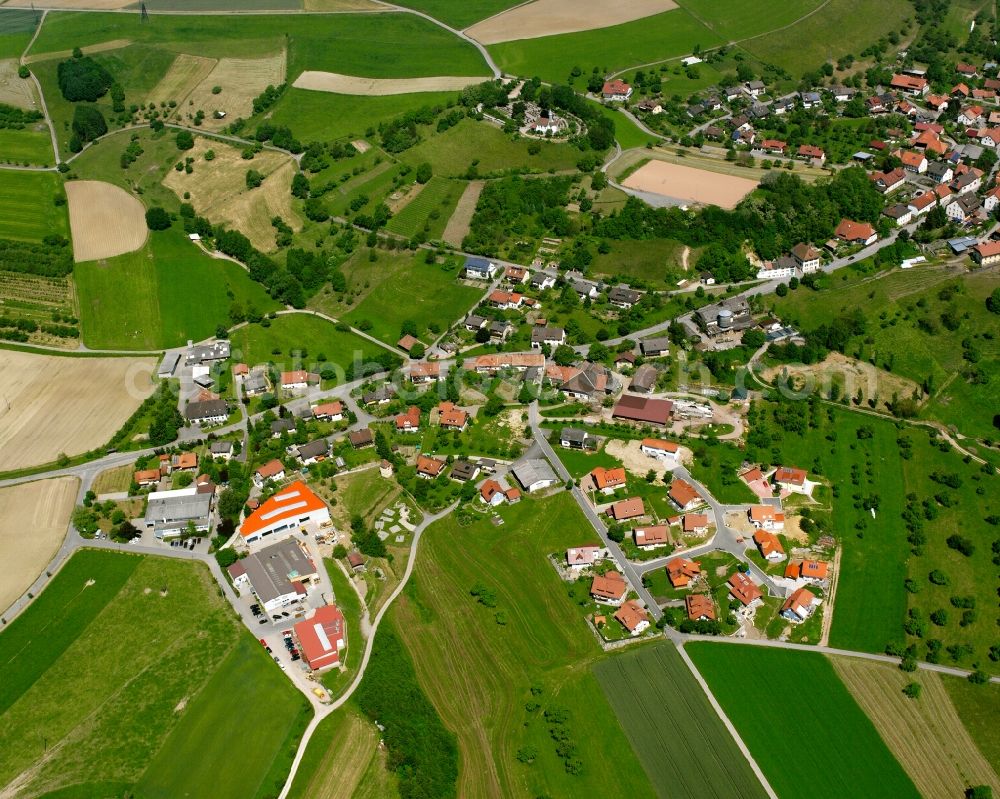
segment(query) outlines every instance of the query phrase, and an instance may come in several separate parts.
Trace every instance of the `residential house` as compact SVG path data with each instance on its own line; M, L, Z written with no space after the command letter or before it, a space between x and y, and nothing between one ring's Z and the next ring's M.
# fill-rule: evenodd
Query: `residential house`
M662 113L663 109L662 105L657 99L645 99L638 104L637 108L642 111L655 115Z
M968 97L970 92L968 85L963 82L959 82L950 90L950 96L957 99L963 99Z
M929 191L916 196L910 200L908 206L912 213L918 216L927 213L931 208L937 204L937 196L934 191Z
M524 489L530 493L550 487L557 482L557 477L548 462L543 459L535 458L516 463L512 468L511 472Z
M644 551L649 550L669 544L671 541L668 525L656 525L652 526L637 527L632 531L634 543L636 547Z
M460 431L464 430L468 423L469 415L467 412L449 401L444 401L436 407L438 414L438 423L442 428L447 429Z
M929 94L925 97L925 101L934 111L941 112L947 110L948 106L948 97L936 94Z
M669 337L664 336L651 338L639 342L641 354L645 357L652 358L665 357L669 355L670 341Z
M215 400L195 401L188 403L185 409L185 417L188 422L194 425L222 424L228 419L229 411L227 401L220 399Z
M234 451L234 442L227 440L215 441L210 443L209 451L212 458L220 458L228 462L232 458Z
M793 277L797 269L797 263L791 256L782 256L771 262L764 262L764 267L758 270L757 274L757 278L767 280Z
M956 72L967 79L978 77L978 71L976 67L967 63L959 62L956 66Z
M621 284L611 289L608 293L608 300L610 304L616 307L624 309L629 309L639 302L642 296L642 292L635 290L624 284Z
M411 381L415 384L423 384L433 382L438 380L440 376L440 363L436 362L431 362L422 361L411 364L409 376Z
M922 153L908 150L902 150L895 153L902 163L904 170L910 172L918 174L922 174L927 171L928 164L927 159Z
M368 427L363 429L352 431L348 433L348 440L354 449L360 449L374 445L374 436L372 432Z
M626 521L644 516L645 512L644 504L641 497L633 497L613 503L607 511L608 515L619 522Z
M604 82L602 89L602 96L605 101L616 102L625 102L632 96L633 90L631 86L627 83L618 79L614 79Z
M964 167L966 165L960 165L956 171L956 175L949 187L957 194L963 194L971 192L976 192L981 188L983 173L980 169Z
M882 215L893 221L896 226L903 226L909 223L912 219L912 212L907 205L897 203L887 207L882 211Z
M291 417L285 417L274 420L269 427L272 439L276 439L280 438L282 434L287 433L295 432L295 420Z
M280 490L259 505L250 516L245 518L239 529L243 541L248 545L267 539L274 540L278 537L286 537L295 533L306 525L317 528L327 525L330 521L329 508L304 482L295 481Z
M668 578L673 588L683 588L688 586L691 582L699 577L701 573L699 565L695 562L687 558L681 557L676 557L669 561L665 567Z
M699 513L687 513L682 518L682 532L686 535L703 535L707 533L709 529L709 518L707 514Z
M744 83L743 92L749 96L755 98L763 94L766 89L765 84L759 80L752 80Z
M677 478L672 481L668 494L668 497L675 506L682 511L689 511L704 502L692 484L681 478Z
M329 446L328 441L324 438L320 438L306 444L301 445L296 448L296 458L305 466L307 466L325 459L329 451Z
M971 249L971 255L974 261L983 266L991 265L1000 262L1000 241L987 241L979 244Z
M478 464L465 459L459 459L454 464L450 474L450 478L459 482L466 482L475 479L480 472L480 468Z
M565 343L566 339L565 329L559 327L552 327L535 325L531 331L531 347L534 349L540 349L544 347L557 347Z
M480 500L486 504L494 507L504 502L506 498L503 486L495 480L491 479L487 479L480 487Z
M1000 202L1000 185L998 185L989 190L984 197L983 202L983 207L987 212L992 213Z
M416 406L410 406L406 412L395 416L395 429L399 432L417 432L420 428L420 409Z
M835 231L835 236L841 240L851 244L861 244L866 246L874 243L878 237L876 231L869 223L852 221L844 218L837 227Z
M754 542L763 558L770 561L779 561L784 560L786 556L779 540L773 533L762 529L757 529L753 535Z
M546 369L546 375L550 382L556 384L559 391L571 398L586 401L591 401L613 394L620 386L611 371L602 365L586 361L584 364L564 368L553 364Z
M836 102L847 102L853 99L858 90L851 87L839 86L831 86L828 90Z
M612 411L612 418L646 424L652 424L664 426L669 422L673 409L673 403L669 400L651 398L634 394L623 394Z
M780 156L784 154L788 146L786 142L775 139L765 139L761 142L760 149L767 153Z
M572 570L578 571L591 566L600 558L603 552L602 548L597 546L581 546L583 547L568 548L566 552L566 564Z
M751 579L748 574L742 571L737 571L727 581L730 591L730 596L745 606L749 608L762 604L763 593L760 589Z
M624 601L627 594L628 585L623 576L618 571L610 571L602 575L594 575L590 592L591 596L600 604L619 606Z
M258 487L263 486L268 480L279 482L285 479L285 468L281 461L277 459L273 459L256 470L254 474L254 482Z
M313 405L312 409L313 418L318 421L324 421L335 422L343 420L343 405L339 400Z
M978 126L984 114L984 110L982 106L978 105L971 105L962 109L957 117L957 121L959 125L970 127Z
M713 621L716 620L716 611L710 595L702 594L689 594L685 596L685 606L688 618L692 621L709 620Z
M981 212L982 204L977 194L971 193L961 194L956 201L948 205L946 209L946 213L949 219L960 224L970 220L977 216L977 212Z
M821 604L821 600L806 588L802 587L795 591L785 600L781 610L781 616L788 620L796 623L804 621L810 617L817 607Z
M505 310L511 310L520 308L524 300L524 296L520 293L504 291L499 289L492 291L488 297L488 302L493 306Z
M544 353L528 352L519 352L515 353L499 353L479 356L467 359L464 363L464 369L483 374L495 374L502 371L525 371L529 369L540 369L545 367L545 357Z
M198 466L198 459L196 454L192 452L183 452L185 453L174 454L171 459L171 472L178 471L182 471L193 472L197 470Z
M653 364L642 364L635 372L632 378L629 390L633 392L644 394L650 393L654 390L659 375L659 371Z
M493 278L498 268L496 264L485 258L474 256L467 256L464 263L464 275L468 278L480 280L489 280Z
M646 438L641 441L640 447L640 451L646 455L666 461L671 462L675 461L679 453L679 445L673 442L667 441L660 439Z
M624 467L618 467L609 469L604 467L599 466L592 470L589 474L596 490L608 495L612 494L619 488L625 487L627 476Z
M299 390L307 388L311 385L316 385L320 383L320 375L303 370L281 372L280 383L282 390Z
M159 469L147 469L135 471L133 475L133 480L139 487L146 487L158 485L161 478L161 473Z
M556 278L552 275L542 272L535 272L530 279L530 284L532 288L540 291L552 288L555 286Z
M514 327L509 321L503 320L491 321L488 328L491 342L504 342L514 332Z
M439 476L442 472L447 462L443 459L422 455L418 455L416 462L416 470L419 477L426 479L433 479Z
M815 91L799 92L799 98L803 108L808 110L822 105L822 99L819 93Z
M825 164L825 152L820 148L813 145L803 144L798 147L797 153L798 157L811 161L820 165Z
M827 580L829 573L829 563L813 560L795 560L789 562L785 569L784 578L794 580L804 580L813 583L821 583Z
M936 161L929 163L926 175L937 183L948 183L954 178L954 173L950 164L946 161Z
M784 529L785 514L773 505L751 505L748 510L748 519L755 528L762 529L769 531L780 531Z
M807 274L818 270L820 266L820 253L817 249L806 243L799 243L792 248L791 253L803 274Z
M925 78L915 77L909 75L897 74L891 78L890 87L893 89L915 97L921 97L928 93L929 87L929 83Z
M580 449L585 450L597 448L597 438L590 435L587 431L576 428L565 427L561 430L559 438L561 446L568 449Z
M469 314L464 323L465 328L471 332L475 332L484 327L489 322L485 317L475 314Z
M523 267L514 265L507 265L504 269L504 280L517 285L522 284L528 281L530 277L530 271Z
M645 632L650 627L650 623L648 615L645 609L635 600L627 600L614 614L614 618L629 632L632 637L638 636Z
M777 468L773 475L773 482L782 488L791 491L804 492L807 482L807 471L798 468L781 466Z
M248 374L243 383L243 392L246 397L253 397L261 395L270 390L270 383L266 366L255 366Z

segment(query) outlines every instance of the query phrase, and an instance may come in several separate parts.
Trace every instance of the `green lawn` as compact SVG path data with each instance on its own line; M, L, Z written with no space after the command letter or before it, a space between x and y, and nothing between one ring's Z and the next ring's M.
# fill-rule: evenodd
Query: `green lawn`
M457 733L461 755L459 795L519 797L595 795L649 797L656 795L588 665L604 657L567 593L573 587L560 581L545 556L590 541L593 535L571 497L564 493L545 500L528 499L499 511L506 523L498 528L483 518L463 527L453 515L431 526L424 534L413 577L389 616L412 655L421 684L447 727ZM565 728L576 747L583 773L570 775L557 755L543 712L565 707L570 716ZM486 607L468 593L479 583L495 594L495 607ZM516 753L523 748L536 754L532 766L517 762Z
M79 296L82 337L86 345L95 348L152 349L181 345L189 339L199 340L213 335L218 325L228 326L230 309L234 302L267 313L279 307L260 284L253 282L242 267L231 262L211 258L188 241L180 229L152 233L146 245L138 251L99 262L78 263L74 272Z
M589 270L594 274L626 282L638 280L656 289L676 288L675 284L667 282L668 270L677 270L681 268L684 245L674 240L666 239L654 239L650 240L622 241L611 241L611 251L606 254L596 254ZM695 255L692 251L689 255L690 263L694 263Z
M41 12L25 9L0 9L0 59L19 58L30 40L41 16Z
M310 305L342 318L357 328L370 323L369 333L379 339L394 346L399 339L402 323L409 319L415 323L420 336L428 340L434 337L428 326L434 324L442 331L465 314L482 296L482 289L463 285L458 282L459 262L454 258L447 259L445 264L426 264L424 254L379 251L375 262L369 261L366 252L358 252L343 268L348 284L348 295L334 295L327 290L313 298Z
M538 171L573 169L583 153L568 144L540 141L541 150L533 156L527 151L532 141L526 138L515 139L490 123L466 119L442 134L428 135L425 140L401 155L403 161L415 166L426 161L432 165L435 174L451 177L463 176L474 161L478 161L477 170L482 175L514 169Z
M518 5L517 0L474 0L470 2L456 3L451 0L409 0L400 4L427 13L433 17L459 29L468 27L473 23L495 15L511 7Z
M609 658L595 665L593 670L652 783L665 796L710 796L719 799L747 799L766 796L760 783L673 644L664 642Z
M25 164L47 166L53 165L54 159L51 142L47 128L36 130L27 128L19 130L0 129L0 156L7 162L21 165Z
M351 582L333 559L325 559L324 564L332 584L336 604L344 615L347 628L347 649L343 659L344 669L330 669L323 676L323 683L334 698L341 694L350 684L354 677L364 651L365 642L361 634L361 601ZM367 473L375 473L374 469Z
M756 502L756 496L737 475L745 454L731 442L711 440L692 441L688 444L692 449L694 456L691 472L693 477L704 484L717 500L726 504L738 504Z
M69 236L68 216L65 204L59 207L54 202L56 198L65 197L61 179L54 174L3 170L0 173L0 237L4 238L31 241L41 241L43 237L51 233Z
M614 468L622 465L620 461L605 452L603 446L596 452L584 451L564 448L558 445L557 439L559 434L558 429L551 440L560 459L573 478L579 478L590 473L594 469L600 466L607 468Z
M439 239L465 188L465 183L440 177L435 175L422 189L419 194L390 219L387 230L412 238L422 231L428 240Z
M338 330L336 324L304 312L278 316L266 327L261 324L248 324L232 332L231 338L234 356L251 365L272 362L283 365L284 369L303 368L314 368L316 364L324 361L347 369L357 359L366 363L384 352L383 348L348 331ZM301 354L302 366L293 365L296 352Z
M249 634L238 624L205 566L171 559L84 551L69 562L28 612L0 636L0 653L5 652L5 674L32 674L15 679L2 711L0 779L5 784L23 774L22 794L39 795L62 789L60 796L94 797L135 793L145 796L196 796L210 780L216 796L261 797L278 781L271 764L287 769L288 733L300 730L305 703ZM252 758L231 758L232 747L255 752Z
M777 29L792 23L821 5L821 0L806 0L806 2L788 3L781 0L770 0L751 6L736 0L681 0L679 5L725 39L738 40Z
M595 66L605 73L629 67L687 55L698 45L705 49L721 44L724 40L682 9L675 9L654 16L598 30L507 42L489 46L489 51L505 73L524 76L539 76L545 81L566 82L573 67L579 67L588 75Z
M777 794L785 799L856 796L898 798L919 796L911 781L890 752L869 719L858 706L825 657L818 654L721 643L693 643L685 647ZM763 680L736 680L738 674L767 675Z
M648 142L657 141L658 137L649 135L641 129L628 117L613 107L591 101L595 105L599 107L602 114L613 121L615 128L615 138L623 149L645 147Z

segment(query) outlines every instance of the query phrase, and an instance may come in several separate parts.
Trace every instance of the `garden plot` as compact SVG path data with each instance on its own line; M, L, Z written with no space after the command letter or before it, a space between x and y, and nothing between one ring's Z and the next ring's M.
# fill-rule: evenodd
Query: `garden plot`
M384 509L373 525L379 538L389 545L401 546L407 541L407 534L412 532L416 527L410 520L415 516L412 508L403 500L399 500L392 505Z
M677 4L672 0L612 0L606 3L595 0L534 0L491 17L466 29L467 34L481 43L486 45L509 41L542 37L604 28L651 16L677 8Z
M336 73L315 71L304 71L292 84L295 88L349 95L381 96L440 91L459 91L471 85L481 83L486 77L437 76L433 77L393 79L379 79L346 75Z
M81 262L97 260L136 251L145 244L148 232L143 204L120 187L100 181L68 181L65 187L67 196L75 262Z

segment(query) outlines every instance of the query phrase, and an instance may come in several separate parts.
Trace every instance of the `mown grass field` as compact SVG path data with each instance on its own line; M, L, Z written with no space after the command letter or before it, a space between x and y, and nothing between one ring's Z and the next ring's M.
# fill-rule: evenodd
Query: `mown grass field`
M27 9L0 9L0 58L18 58L27 46L41 17L41 12Z
M588 75L595 66L604 73L690 54L696 44L705 49L721 44L724 40L682 9L675 9L651 17L598 30L507 42L489 46L490 53L506 73L523 76L539 76L545 81L566 82L573 67L580 67Z
M917 790L834 671L829 661L821 654L721 643L692 643L685 648L777 794L785 799L857 796L899 799L920 797Z
M821 0L812 0L796 3L785 3L780 0L771 0L751 6L736 0L680 0L679 5L712 30L727 40L738 40L777 29L794 22L821 5Z
M381 347L348 331L338 330L334 323L307 313L280 315L266 327L261 324L248 324L232 332L231 340L235 358L237 350L240 358L249 365L273 362L287 370L313 367L323 361L346 368L357 359L367 362L384 351ZM299 353L302 365L294 365L294 353Z
M46 130L34 130L26 128L21 130L0 129L0 156L7 162L15 164L24 164L44 166L51 166L55 162L50 138Z
M627 282L638 278L646 284L657 289L676 288L676 286L666 281L667 269L681 269L684 245L676 241L667 239L656 239L652 240L622 241L611 242L611 251L606 254L596 254L590 268L594 274ZM692 266L695 258L692 252L689 256Z
M46 235L54 233L69 238L68 216L65 204L57 207L54 199L65 196L61 179L53 174L2 170L0 174L0 237L29 241L41 241Z
M178 228L152 234L145 247L138 251L102 261L77 264L74 272L79 299L82 339L91 348L152 349L181 345L189 339L198 340L211 336L219 324L227 325L233 303L265 313L279 308L259 283L253 282L242 267L229 261L213 259L189 242Z
M765 797L764 789L672 643L665 642L609 658L595 665L593 670L659 796L710 796L719 799Z
M479 175L486 175L511 169L524 169L535 171L574 169L582 154L579 150L564 143L537 141L541 149L536 155L529 154L528 148L533 141L526 138L515 139L490 123L466 119L442 134L430 135L422 142L401 155L401 160L414 166L424 162L431 164L435 174L450 177L464 176L475 160Z
M306 706L252 637L239 626L205 566L175 560L83 551L64 567L35 605L0 635L0 650L5 672L1 739L5 754L0 767L0 782L22 779L19 795L32 796L62 789L65 796L105 796L137 791L143 796L194 796L209 780L218 796L261 797L274 788L273 764L285 765L287 738ZM252 747L253 758L229 758L233 747Z
M462 528L453 515L426 530L413 576L389 616L410 651L422 686L448 728L457 734L460 754L459 795L519 797L600 795L642 797L656 796L588 665L604 657L585 625L580 609L568 598L568 585L561 583L545 556L591 540L585 522L569 495L563 494L544 500L529 499L500 511L506 523L500 528L483 519ZM568 774L557 754L542 713L564 707L571 715L565 727L576 746L583 773ZM496 593L496 607L485 607L468 593L477 583ZM515 754L522 748L536 756L532 765L519 764ZM529 701L539 704L533 711L524 707Z
M518 4L515 0L473 0L457 4L449 0L407 0L403 5L429 14L435 18L461 29L468 27L473 23L494 15Z
M419 335L427 340L436 336L428 327L435 324L442 331L463 315L482 297L483 289L458 283L459 265L458 259L450 258L443 264L426 264L424 254L379 252L375 262L368 261L367 252L359 252L342 267L348 282L348 293L342 296L333 294L326 290L315 296L310 305L345 320L355 327L370 322L369 334L394 346L399 339L402 322L409 320L415 322Z
M658 137L649 135L642 130L630 119L615 108L591 101L599 107L602 114L613 121L615 128L615 138L623 149L645 147L648 142L657 141Z
M387 225L387 230L412 238L422 231L428 240L439 239L465 188L465 183L435 176L422 188L419 194L394 215Z
M961 678L942 675L941 680L964 725L987 761L1000 773L1000 730L997 726L996 720L1000 714L1000 685L995 684L975 685Z

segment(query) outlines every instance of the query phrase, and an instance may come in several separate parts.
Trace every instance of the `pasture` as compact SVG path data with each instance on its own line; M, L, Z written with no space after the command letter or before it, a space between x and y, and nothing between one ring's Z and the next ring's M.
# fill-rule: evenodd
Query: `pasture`
M211 257L192 244L179 229L151 233L146 246L139 251L109 259L78 264L74 272L79 300L82 339L88 347L150 350L181 345L189 339L200 340L213 334L218 324L225 324L234 302L242 308L267 313L279 307L260 284L254 282L240 265Z
M424 534L413 577L389 615L409 651L421 685L446 726L457 734L460 754L458 795L519 797L592 795L652 797L656 794L588 665L604 657L584 623L579 607L568 596L568 586L560 581L545 556L590 540L584 520L569 495L561 494L544 500L528 499L500 511L506 524L497 528L484 517L462 527L453 515L431 526ZM564 708L570 713L564 728L575 745L582 772L570 775L558 756L543 713ZM479 583L495 594L495 603L484 607L468 592ZM533 765L519 764L515 754L523 748L536 754Z
M229 124L230 120L238 118L249 118L253 113L253 100L269 86L278 86L286 81L286 54L283 49L271 54L250 58L220 58L209 73L191 91L185 99L190 109L203 110L206 115L203 125L207 130L220 130ZM215 117L215 111L223 111L227 116L221 120ZM214 87L221 87L221 93L214 94Z
M189 174L185 171L169 170L162 182L182 200L186 192L198 215L206 216L213 224L223 224L246 235L257 249L267 252L276 250L276 231L270 221L278 215L297 232L303 224L292 206L291 185L296 169L293 159L285 154L268 150L260 152L250 161L243 159L241 149L223 142L199 136L187 156L196 158L195 170ZM251 190L246 184L246 172L252 168L264 176L263 184ZM207 151L215 153L212 160L204 160Z
M452 322L459 318L481 298L482 288L466 286L458 282L459 265L455 258L447 258L444 264L427 264L423 255L379 252L374 264L358 253L342 267L348 282L349 295L339 298L332 294L320 294L312 299L322 306L324 299L332 305L351 309L341 315L344 320L357 327L366 322L372 324L369 333L379 339L394 346L399 339L402 322L409 320L415 323L419 336L427 340L436 337L431 325L439 327L441 332Z
M825 657L821 654L743 645L701 642L686 645L687 651L775 791L784 799L858 796L903 799L920 795ZM793 723L780 723L789 708L801 708ZM753 675L766 675L766 679L756 679Z
M0 783L26 797L61 790L87 796L137 792L144 796L163 797L195 793L211 778L216 794L232 798L261 796L274 789L276 763L286 769L288 737L299 729L306 704L257 643L238 624L205 566L169 559L83 551L70 560L37 601L0 636L0 654L5 670L0 737L6 754L0 767ZM226 758L224 751L243 742L254 750L254 758Z
M146 242L148 231L145 218L145 210L141 201L117 186L99 181L80 180L68 182L65 187L69 208L70 223L75 262L105 259L139 250Z
M3 468L13 470L54 462L61 453L74 456L104 445L153 390L151 376L156 365L155 358L86 358L36 354L4 349L0 351L0 371L4 375L3 384L4 411L0 415L0 450L4 451Z
M941 674L925 671L907 674L892 665L849 658L832 658L833 667L913 781L923 796L960 796L968 785L989 784L995 793L1000 793L1000 778L976 747L946 691ZM904 687L913 680L921 686L921 695L917 701L902 694Z
M738 41L784 27L795 22L821 5L821 0L810 0L798 3L787 3L780 0L770 0L752 7L735 0L679 0L678 4L707 27L727 40Z
M248 324L232 331L231 338L234 360L239 359L251 366L271 362L281 365L284 370L299 369L314 369L324 362L346 369L356 361L367 362L384 352L381 347L348 331L338 330L335 324L306 312L279 315L266 328L261 324ZM294 365L297 357L301 358L301 365Z
M942 676L941 680L959 716L984 758L996 769L1000 768L1000 731L997 727L996 720L1000 711L1000 685L992 683L984 685L975 685L963 678Z
M190 94L199 83L207 77L217 63L216 59L200 56L194 56L182 53L174 59L166 73L156 85L146 98L148 103L160 104L175 101L177 105L182 107L183 100Z
M386 229L411 238L422 232L428 241L441 238L443 231L465 190L465 183L434 176L422 189L419 193L391 218Z
M43 123L19 130L5 129L0 129L0 153L6 163L24 165L53 166L54 158L51 142L47 128Z
M54 233L69 237L66 207L56 205L56 200L64 197L62 182L58 176L48 173L1 170L0 175L0 237L28 241L40 241L47 235Z
M683 9L679 8L646 18L598 30L506 42L489 46L489 52L506 73L522 76L540 76L544 81L565 82L575 66L588 75L595 66L605 74L633 66L682 57L691 53L696 44L707 50L720 44L724 41Z
M0 59L18 58L28 45L41 17L41 12L33 10L0 8Z
M659 796L710 796L719 799L756 799L766 795L762 786L673 644L664 642L611 657L594 665L593 671Z
M724 209L732 209L747 195L756 188L757 182L749 179L709 172L700 169L658 160L650 160L626 178L621 185L646 195L655 195L669 202L680 204L714 205Z
M428 136L420 143L401 154L401 160L414 166L424 162L430 163L436 174L449 177L464 176L475 160L477 173L484 175L514 169L540 171L574 169L581 156L580 150L567 144L521 138L516 139L489 123L466 119L443 133ZM528 149L533 142L541 147L534 155Z
M0 489L0 560L4 563L5 577L0 586L0 612L17 599L38 577L58 550L65 536L77 495L80 480L71 477L37 481Z
M683 269L685 245L674 240L657 239L633 241L612 241L610 253L595 255L591 268L592 273L614 279L629 281L637 279L655 288L675 288L675 285L667 280L669 272ZM689 254L691 264L696 259Z
M468 26L473 23L499 13L517 4L517 0L470 0L464 3L457 4L450 0L407 0L403 5L429 14L435 18L460 29Z

